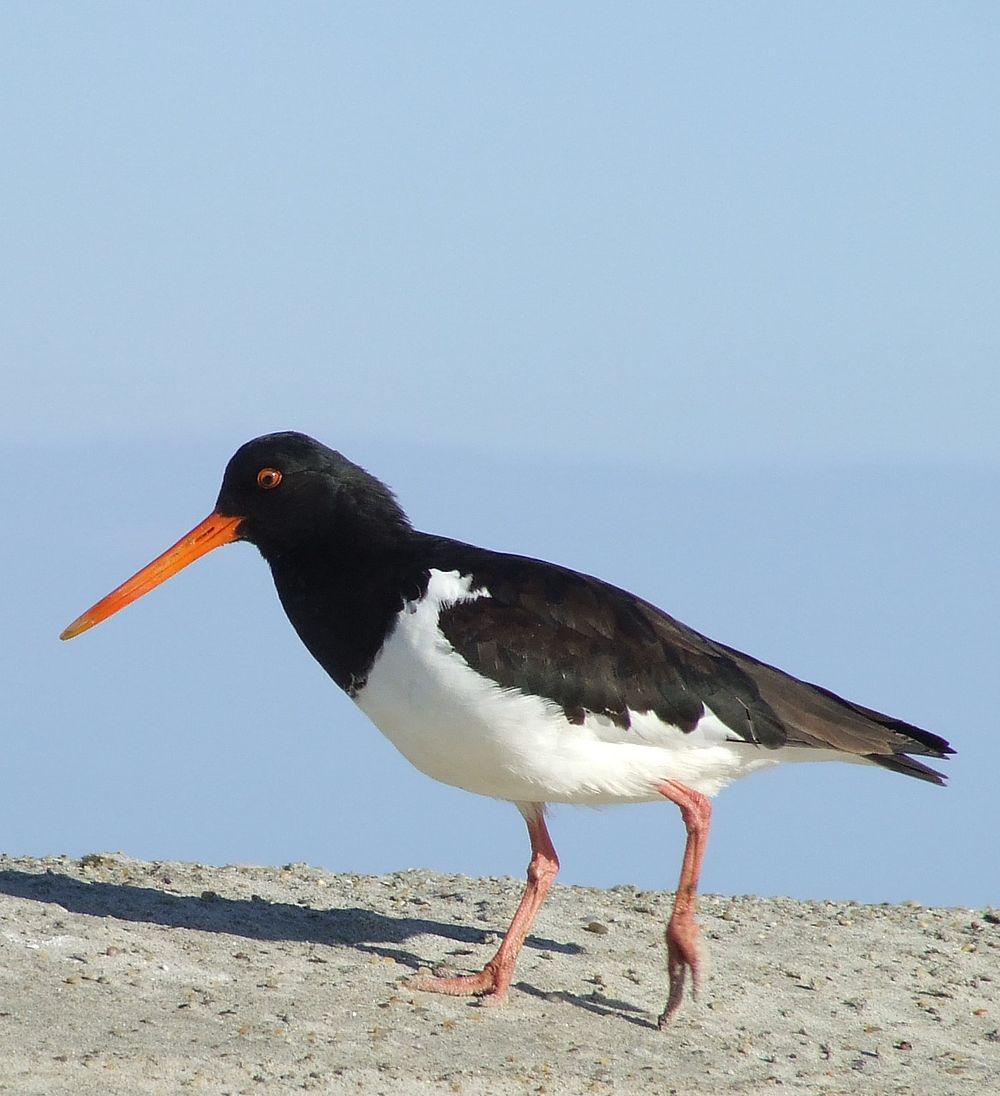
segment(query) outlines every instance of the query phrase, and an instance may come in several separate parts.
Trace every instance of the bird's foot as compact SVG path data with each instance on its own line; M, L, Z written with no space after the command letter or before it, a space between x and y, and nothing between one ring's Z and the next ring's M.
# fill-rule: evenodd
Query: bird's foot
M469 975L416 975L407 979L404 984L410 989L456 996L475 996L483 998L483 1003L492 1005L499 1004L506 998L506 987L499 982L492 966L488 964L483 970L475 974Z
M682 1003L687 971L691 972L692 997L697 999L701 982L701 959L698 941L699 929L691 913L672 916L669 922L666 935L668 955L669 993L666 1006L658 1021L659 1028L663 1030L671 1023Z

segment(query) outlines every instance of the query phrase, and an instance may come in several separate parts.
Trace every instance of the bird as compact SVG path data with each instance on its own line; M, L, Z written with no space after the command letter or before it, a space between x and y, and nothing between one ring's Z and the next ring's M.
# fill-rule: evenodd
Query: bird
M213 512L178 542L75 620L59 637L71 639L109 617L214 548L239 540L255 545L270 568L280 602L303 644L335 683L418 770L443 783L514 804L524 818L531 846L524 893L497 952L478 973L415 975L408 983L415 990L481 997L487 1005L505 1001L520 949L560 867L545 821L548 804L600 805L670 801L679 809L686 833L681 871L666 931L667 999L657 1025L666 1029L682 1005L687 979L697 997L703 973L695 900L712 817L711 799L735 778L788 761L846 760L874 765L939 785L946 779L918 758L944 758L956 752L943 737L837 695L700 634L643 599L597 578L538 559L483 548L415 529L388 486L340 453L301 433L286 431L259 436L240 447L228 463Z

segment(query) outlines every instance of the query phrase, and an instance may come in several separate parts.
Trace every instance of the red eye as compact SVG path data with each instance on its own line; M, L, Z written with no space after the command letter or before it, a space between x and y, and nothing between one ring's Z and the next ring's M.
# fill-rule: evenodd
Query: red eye
M272 468L262 468L257 475L257 480L258 486L265 490L269 490L278 486L282 479L282 474L279 470Z

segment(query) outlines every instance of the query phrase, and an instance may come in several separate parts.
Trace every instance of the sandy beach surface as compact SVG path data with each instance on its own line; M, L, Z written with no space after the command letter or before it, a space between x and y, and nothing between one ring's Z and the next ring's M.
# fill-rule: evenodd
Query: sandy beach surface
M666 994L662 928L671 903L669 893L555 886L527 942L508 1003L501 1008L410 991L404 979L420 968L476 969L492 954L520 895L520 880L445 876L415 870L381 877L330 874L298 863L279 868L142 862L120 854L96 854L82 859L0 857L0 1092L21 1094L278 1093L736 1093L770 1092L951 1094L1000 1092L1000 911L703 896L699 913L710 969L700 1001L689 1001L670 1031L655 1029Z

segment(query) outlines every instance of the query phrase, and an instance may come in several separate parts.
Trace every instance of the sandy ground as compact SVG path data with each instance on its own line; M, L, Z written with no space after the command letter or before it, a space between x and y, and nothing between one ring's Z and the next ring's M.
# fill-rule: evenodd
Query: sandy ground
M491 955L519 896L521 881L441 876L417 870L383 877L333 875L299 864L276 868L149 863L111 854L74 859L0 858L0 1091L20 1094L269 1093L681 1093L990 1093L1000 1091L1000 916L996 911L705 896L701 904L702 935L712 967L700 1002L689 1002L668 1033L654 1027L666 995L662 931L671 896L663 893L555 887L524 950L509 1003L501 1009L407 990L404 977L422 967L476 968Z

